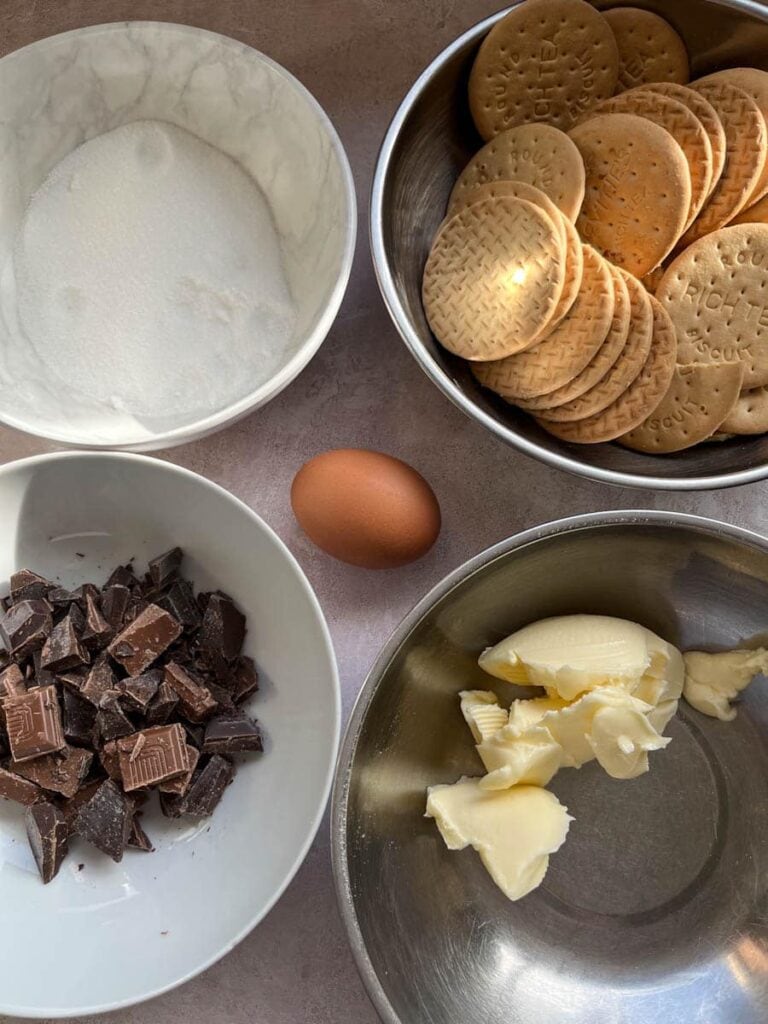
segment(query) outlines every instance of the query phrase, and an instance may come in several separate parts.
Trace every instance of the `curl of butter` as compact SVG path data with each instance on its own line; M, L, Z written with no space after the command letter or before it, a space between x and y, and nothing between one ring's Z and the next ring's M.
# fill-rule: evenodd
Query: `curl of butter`
M725 721L733 721L737 713L730 703L748 686L756 675L768 673L768 651L764 647L752 650L740 649L718 653L709 653L697 651L688 652L683 656L685 669L683 696L688 703L703 714Z

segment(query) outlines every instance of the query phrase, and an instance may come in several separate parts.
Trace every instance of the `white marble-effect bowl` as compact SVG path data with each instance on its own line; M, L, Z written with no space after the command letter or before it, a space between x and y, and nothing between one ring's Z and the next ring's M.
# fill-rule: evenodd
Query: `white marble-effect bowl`
M317 102L293 76L263 54L232 39L194 28L164 23L136 22L89 27L42 40L0 59L0 273L6 268L28 200L56 164L84 141L133 121L153 118L184 128L238 161L252 176L268 200L280 240L284 269L297 313L297 325L284 362L265 384L248 388L225 408L187 408L182 412L145 419L105 406L83 409L77 401L67 402L62 386L45 365L33 365L28 386L17 387L19 343L10 344L13 333L5 272L0 317L0 422L65 445L146 450L183 443L216 430L263 405L294 379L320 347L338 311L350 272L356 232L355 192L348 161L334 128Z

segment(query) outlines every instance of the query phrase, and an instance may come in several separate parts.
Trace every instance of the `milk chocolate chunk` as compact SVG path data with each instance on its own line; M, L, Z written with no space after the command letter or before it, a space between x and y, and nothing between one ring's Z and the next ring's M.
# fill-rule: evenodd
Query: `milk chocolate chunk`
M86 647L93 649L99 649L105 645L114 633L114 629L103 615L96 600L89 595L86 602L86 612L84 628L81 633L81 640Z
M115 688L121 695L127 710L142 712L146 712L148 706L154 697L163 679L163 671L156 669L152 669L138 676L129 677L116 683Z
M13 658L20 661L29 656L33 650L41 648L50 634L53 627L53 622L50 607L44 600L27 600L11 606L0 620L0 637Z
M113 659L122 665L128 674L134 676L143 673L178 637L182 631L181 625L167 612L158 606L150 604L135 620L125 627L109 645L108 650Z
M151 560L148 564L150 576L156 590L164 587L178 575L184 553L180 547L175 547Z
M17 696L27 691L27 683L19 667L15 664L12 664L0 674L0 697L4 698L8 696Z
M88 774L93 760L93 753L80 748L66 746L59 752L50 754L16 765L14 770L19 776L32 782L45 790L58 793L67 798L71 798L77 793Z
M211 716L216 709L217 705L209 690L197 680L192 677L181 665L173 661L166 664L164 681L174 690L179 699L182 714L193 722L201 722Z
M154 848L149 838L143 829L138 819L138 815L134 815L132 820L131 831L128 840L127 846L132 849L136 849L145 852L152 852Z
M187 743L186 748L189 767L185 773L171 780L164 781L158 785L158 789L162 793L174 794L182 796L188 791L194 772L198 764L200 756L200 754L197 748Z
M167 681L163 681L160 685L156 694L147 707L146 720L149 725L158 725L165 724L174 712L179 702L179 697Z
M81 696L98 707L100 701L104 694L115 689L117 684L117 679L106 654L102 653L95 660L79 690Z
M124 794L113 780L107 778L80 808L74 820L73 827L74 832L91 843L116 862L121 862L131 831L134 809L133 801Z
M83 699L75 692L65 687L62 691L61 700L63 729L66 740L85 746L89 746L93 743L95 721L97 710L91 703Z
M115 690L109 690L100 697L95 725L99 737L104 742L116 739L128 735L134 731L135 727L131 721L124 712L120 704L120 693Z
M42 791L35 783L24 778L9 769L0 767L0 797L25 805L30 805L42 799L44 795Z
M34 600L47 599L49 592L53 585L50 581L29 569L22 569L11 575L10 586L10 595L12 603L17 603L24 600Z
M123 789L127 792L153 785L187 773L190 768L183 727L177 723L167 726L159 726L137 732L118 741L117 746L119 755Z
M195 629L201 624L202 616L195 600L192 586L185 580L176 580L166 592L157 597L155 603L166 610L183 625L185 629Z
M129 588L120 584L106 587L101 596L101 612L114 631L118 631L122 626L131 595Z
M55 688L49 686L33 689L17 696L6 697L3 702L6 718L6 725L12 757L15 762L22 762L63 748L65 744L59 706Z
M202 768L198 767L194 774L190 785L185 795L179 796L173 794L161 793L161 809L166 816L174 818L184 815L199 817L206 817L212 814L219 802L227 786L235 775L233 763L215 753Z
M84 647L80 642L73 620L71 609L67 614L52 630L42 649L41 666L45 669L54 672L66 671L88 663L90 659Z
M64 813L52 803L44 802L29 806L25 814L25 822L27 835L42 881L47 884L56 876L68 850L68 829Z
M245 636L245 618L230 598L217 592L211 595L205 610L200 631L200 643L203 648L220 654L226 661L231 662L240 654Z
M260 729L257 723L242 712L236 711L232 713L218 715L209 721L206 727L203 748L204 753L217 753L222 754L247 751L255 751L259 752L263 750L262 739Z
M246 656L240 656L231 674L231 689L233 698L236 704L241 704L259 689L258 673L252 659Z
M115 781L122 782L122 776L120 766L120 758L117 744L119 740L112 740L103 744L98 753L98 757L101 765L108 776Z

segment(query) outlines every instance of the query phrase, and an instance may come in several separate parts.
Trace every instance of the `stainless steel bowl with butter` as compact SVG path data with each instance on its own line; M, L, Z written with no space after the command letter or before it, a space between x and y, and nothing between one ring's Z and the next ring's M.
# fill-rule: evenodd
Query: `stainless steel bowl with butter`
M615 444L577 445L563 443L545 433L532 419L479 386L466 364L443 349L430 332L421 303L422 270L433 238L445 211L450 190L465 162L483 144L471 121L467 99L467 81L475 53L488 30L505 13L506 9L470 29L440 53L413 84L392 120L381 149L373 181L370 228L373 259L383 298L404 342L433 383L462 410L503 441L551 466L617 485L686 490L715 488L747 483L768 476L768 435L703 445L672 456L650 456L628 451ZM722 66L768 67L768 6L749 0L654 0L653 10L669 17L684 38L691 54L693 78ZM598 0L597 7L617 6L615 0Z
M385 1024L485 1021L489 1024L653 1024L659 1021L716 1024L763 1024L768 1018L768 698L762 681L747 690L733 723L706 717L683 703L666 732L673 740L665 751L651 755L651 771L631 781L613 781L594 763L558 773L550 787L575 819L540 888L518 902L510 902L492 882L474 851L450 852L425 814L426 787L483 773L457 705L459 690L488 688L491 681L476 665L481 651L529 621L574 612L607 614L639 622L683 649L722 649L764 642L768 631L768 541L753 533L707 519L662 512L615 512L576 517L528 531L487 550L446 578L406 618L377 659L351 717L337 771L332 818L334 866L341 911L366 988Z

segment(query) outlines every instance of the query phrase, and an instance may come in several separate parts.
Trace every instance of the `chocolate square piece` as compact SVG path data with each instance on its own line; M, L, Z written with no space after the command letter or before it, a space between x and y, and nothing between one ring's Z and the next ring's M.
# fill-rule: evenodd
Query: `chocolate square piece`
M173 661L166 664L164 680L176 693L179 699L182 713L193 722L200 722L211 716L216 709L217 705L209 690L203 685L192 677L181 665Z
M169 613L155 605L150 604L135 620L127 625L109 645L108 650L113 659L122 665L128 674L134 676L143 673L156 659L182 633L182 627Z
M177 723L169 726L160 726L137 732L118 741L118 749L123 787L126 792L154 785L187 773L190 767L185 740L185 734L181 725Z
M113 628L103 615L96 600L89 595L86 601L86 614L84 627L81 634L81 640L86 647L93 649L99 649L104 646L114 633Z
M187 792L201 755L198 750L193 746L187 743L186 748L189 766L187 771L183 774L171 780L165 781L158 785L158 790L162 793L174 794L182 796Z
M194 629L198 627L203 619L196 602L191 585L185 580L176 580L167 591L156 598L155 603L170 613L187 629Z
M33 760L16 765L15 770L18 775L36 784L49 792L56 792L67 798L73 797L80 788L90 769L93 757L91 752L76 747L64 747L61 751L39 757Z
M68 829L64 813L52 803L37 803L27 809L25 816L26 832L42 881L47 884L55 877L67 852L68 846Z
M149 838L143 829L138 819L138 815L134 815L132 822L131 832L127 844L129 848L139 850L145 852L152 852L154 848Z
M16 664L12 664L0 674L0 698L4 698L8 696L17 696L26 692L27 688L27 684L21 671Z
M55 688L50 686L33 689L21 695L6 698L3 702L6 718L6 726L13 760L19 763L61 749L65 744L58 701Z
M41 667L53 672L63 672L87 664L90 658L80 642L74 623L71 609L60 622L54 626L50 635L43 646L41 660Z
M115 688L124 698L126 707L139 712L145 712L148 706L154 697L163 679L163 672L157 669L153 669L138 676L129 677L116 683Z
M95 723L98 734L103 742L120 738L134 732L135 727L123 710L120 703L120 693L115 690L109 690L100 698Z
M0 768L0 797L25 805L30 805L44 798L43 794L39 787L30 781L5 768Z
M261 734L258 724L242 712L237 712L218 715L209 721L206 727L203 749L204 753L217 753L221 754L248 751L254 751L259 752L263 750Z
M65 687L62 692L61 698L63 729L65 737L68 741L83 745L92 745L94 738L94 728L97 709L89 702L83 699L75 692Z
M111 779L106 779L93 794L80 808L74 820L73 828L74 832L90 842L116 862L120 862L130 835L134 810L134 804Z
M253 660L246 656L239 656L230 678L232 695L236 704L241 704L260 688L258 674Z
M114 631L118 631L122 627L126 610L131 596L129 588L123 585L117 584L104 589L101 598L101 612Z
M53 585L50 581L29 569L22 569L11 575L10 586L10 595L13 604L25 600L37 600L46 599Z
M200 632L200 643L203 648L221 655L226 661L231 662L240 654L245 636L245 618L228 596L215 592L210 598L205 609Z
M158 725L165 724L174 712L179 702L178 696L174 689L164 680L160 685L155 696L147 707L146 720L149 725Z
M180 797L168 794L161 794L161 805L165 813L167 805L174 812L178 810L178 814L172 812L169 816L174 817L180 814L198 817L206 817L212 814L219 802L226 788L234 776L234 768L233 763L215 753L203 768L196 770L189 788L184 796Z
M159 590L164 587L177 576L182 562L183 554L181 547L176 547L149 561L149 573L154 587Z
M0 620L0 635L7 649L15 659L20 660L30 655L33 650L41 648L50 634L53 627L53 622L50 607L44 600L27 600L10 607Z

